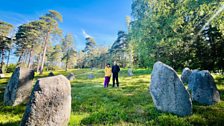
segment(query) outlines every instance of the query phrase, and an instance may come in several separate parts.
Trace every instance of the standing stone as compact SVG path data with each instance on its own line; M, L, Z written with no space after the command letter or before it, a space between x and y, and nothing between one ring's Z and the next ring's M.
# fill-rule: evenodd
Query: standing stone
M184 68L183 73L182 71L181 79L183 83L188 83L189 77L191 75L192 71L188 68Z
M133 76L132 69L130 67L128 70L128 76Z
M17 67L13 73L6 87L4 94L4 104L6 105L15 106L22 103L23 102L28 99L31 93L33 86L33 81L32 81L34 77L34 71L26 68L18 67Z
M92 73L88 75L88 79L93 79L94 77L94 75Z
M157 109L164 112L167 112L175 114L182 116L190 115L192 112L192 102L190 96L188 92L185 88L182 82L179 78L176 72L171 67L160 62L156 62L153 67L151 78L150 92L154 103Z
M189 75L188 84L188 90L191 91L193 90L193 85L197 83L192 81L197 81L195 79L195 74L196 76L199 71L200 70L193 70L190 76Z
M71 81L75 79L75 75L72 73L70 73L67 77L67 79Z
M193 101L196 101L202 104L211 105L220 101L220 96L216 86L214 80L212 76L209 72L210 71L202 70L204 71L194 70L191 75L189 79L189 88L192 92L192 97Z
M27 106L20 125L23 126L67 126L70 118L71 106L71 88L70 83L67 79L67 78L62 75L58 75L58 76L49 77L38 79L35 85L29 102Z

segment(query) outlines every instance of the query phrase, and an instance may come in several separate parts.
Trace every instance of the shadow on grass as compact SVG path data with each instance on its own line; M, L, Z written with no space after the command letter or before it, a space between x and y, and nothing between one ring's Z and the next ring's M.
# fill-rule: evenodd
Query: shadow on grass
M0 126L19 126L20 122L21 121L18 121L14 122L9 122L2 124L0 122Z
M16 114L20 114L24 113L25 109L25 103L22 104L17 106L5 106L3 102L4 96L4 92L1 92L0 95L0 113L9 113Z
M222 90L219 90L220 96L220 98L223 102L224 100L224 89L220 89Z
M218 104L210 106L194 105L193 110L194 114L198 114L199 115L203 118L206 123L206 125L212 125L219 126L223 125L224 117L224 108L220 107L221 106L223 105L220 105L224 103L218 103ZM196 121L197 123L195 124L195 120L189 120L191 123L197 125L199 123Z

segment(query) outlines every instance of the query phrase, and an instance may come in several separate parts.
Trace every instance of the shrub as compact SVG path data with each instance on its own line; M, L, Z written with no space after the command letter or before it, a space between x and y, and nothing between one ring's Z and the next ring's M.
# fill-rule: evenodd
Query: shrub
M11 73L15 70L16 66L15 64L9 64L7 68L6 66L6 73Z

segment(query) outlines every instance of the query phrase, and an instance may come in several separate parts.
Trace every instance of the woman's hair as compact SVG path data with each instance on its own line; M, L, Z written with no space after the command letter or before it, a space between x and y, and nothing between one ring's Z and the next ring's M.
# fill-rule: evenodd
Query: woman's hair
M106 64L110 66L110 63L108 63Z

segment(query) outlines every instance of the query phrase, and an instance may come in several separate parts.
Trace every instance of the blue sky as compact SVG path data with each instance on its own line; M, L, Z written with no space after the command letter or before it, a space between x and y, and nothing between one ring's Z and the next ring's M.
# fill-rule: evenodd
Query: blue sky
M75 45L78 50L84 49L85 44L85 40L82 32L83 30L87 33L94 38L99 46L103 46L110 47L115 40L117 36L117 32L120 30L126 30L125 16L130 16L131 10L131 4L132 0L1 0L0 9L0 20L2 20L17 26L30 21L38 19L42 15L44 15L47 11L52 9L60 12L63 16L63 23L60 23L59 28L63 29L64 33L70 33L74 35L75 39Z

